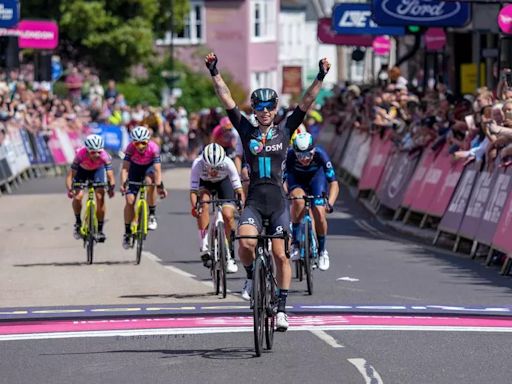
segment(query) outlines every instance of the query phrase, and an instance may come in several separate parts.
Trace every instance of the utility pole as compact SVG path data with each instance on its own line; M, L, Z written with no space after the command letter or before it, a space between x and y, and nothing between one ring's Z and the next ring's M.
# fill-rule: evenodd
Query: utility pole
M173 75L174 77L174 42L173 35L174 25L173 0L170 0L170 68L171 78L169 82L170 93L171 99L173 96L174 80Z

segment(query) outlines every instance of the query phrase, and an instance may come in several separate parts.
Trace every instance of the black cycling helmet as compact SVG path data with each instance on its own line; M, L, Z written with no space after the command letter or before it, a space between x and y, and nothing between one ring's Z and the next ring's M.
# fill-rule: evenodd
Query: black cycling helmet
M268 88L261 88L254 90L251 95L251 105L253 108L258 104L262 102L272 102L276 104L277 104L278 100L278 96L275 90Z

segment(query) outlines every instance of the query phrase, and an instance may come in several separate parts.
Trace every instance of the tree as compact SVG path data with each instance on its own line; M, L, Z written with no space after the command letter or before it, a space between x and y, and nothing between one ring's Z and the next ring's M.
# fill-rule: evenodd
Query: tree
M59 23L61 44L58 51L63 57L87 61L100 69L104 75L118 79L124 78L129 68L134 64L151 62L153 55L153 44L156 36L162 36L170 25L170 17L173 16L174 23L179 29L183 23L184 16L188 11L189 4L186 0L52 0L22 0L21 5L21 16L26 19L34 18L39 19L43 18L54 19ZM169 12L172 3L173 13Z

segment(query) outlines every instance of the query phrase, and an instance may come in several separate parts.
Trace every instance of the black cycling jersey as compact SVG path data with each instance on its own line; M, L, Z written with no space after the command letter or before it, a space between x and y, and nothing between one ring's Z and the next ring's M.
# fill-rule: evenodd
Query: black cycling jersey
M298 106L288 118L283 119L280 124L276 126L272 125L268 131L266 137L262 137L260 130L249 122L248 119L241 115L240 110L236 107L226 111L233 125L237 130L241 138L243 146L245 160L249 166L250 172L250 177L249 196L254 188L261 184L272 184L282 189L282 165L285 160L291 135L299 126L303 121L306 114Z

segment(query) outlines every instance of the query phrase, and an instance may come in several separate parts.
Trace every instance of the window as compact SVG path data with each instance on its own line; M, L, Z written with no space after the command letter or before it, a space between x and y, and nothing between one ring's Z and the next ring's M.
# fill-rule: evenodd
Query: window
M259 88L269 88L276 89L277 77L277 71L269 71L265 72L255 72L251 73L251 89L253 90Z
M183 29L179 31L174 31L173 40L174 44L181 45L199 44L204 43L204 22L205 16L204 5L202 1L191 1L189 14L185 16L184 20ZM167 32L164 40L158 40L157 43L159 45L163 44L168 45L170 44L170 32Z
M272 41L276 39L276 0L251 0L250 7L251 5L251 19L250 23L251 27L251 39L253 42Z

